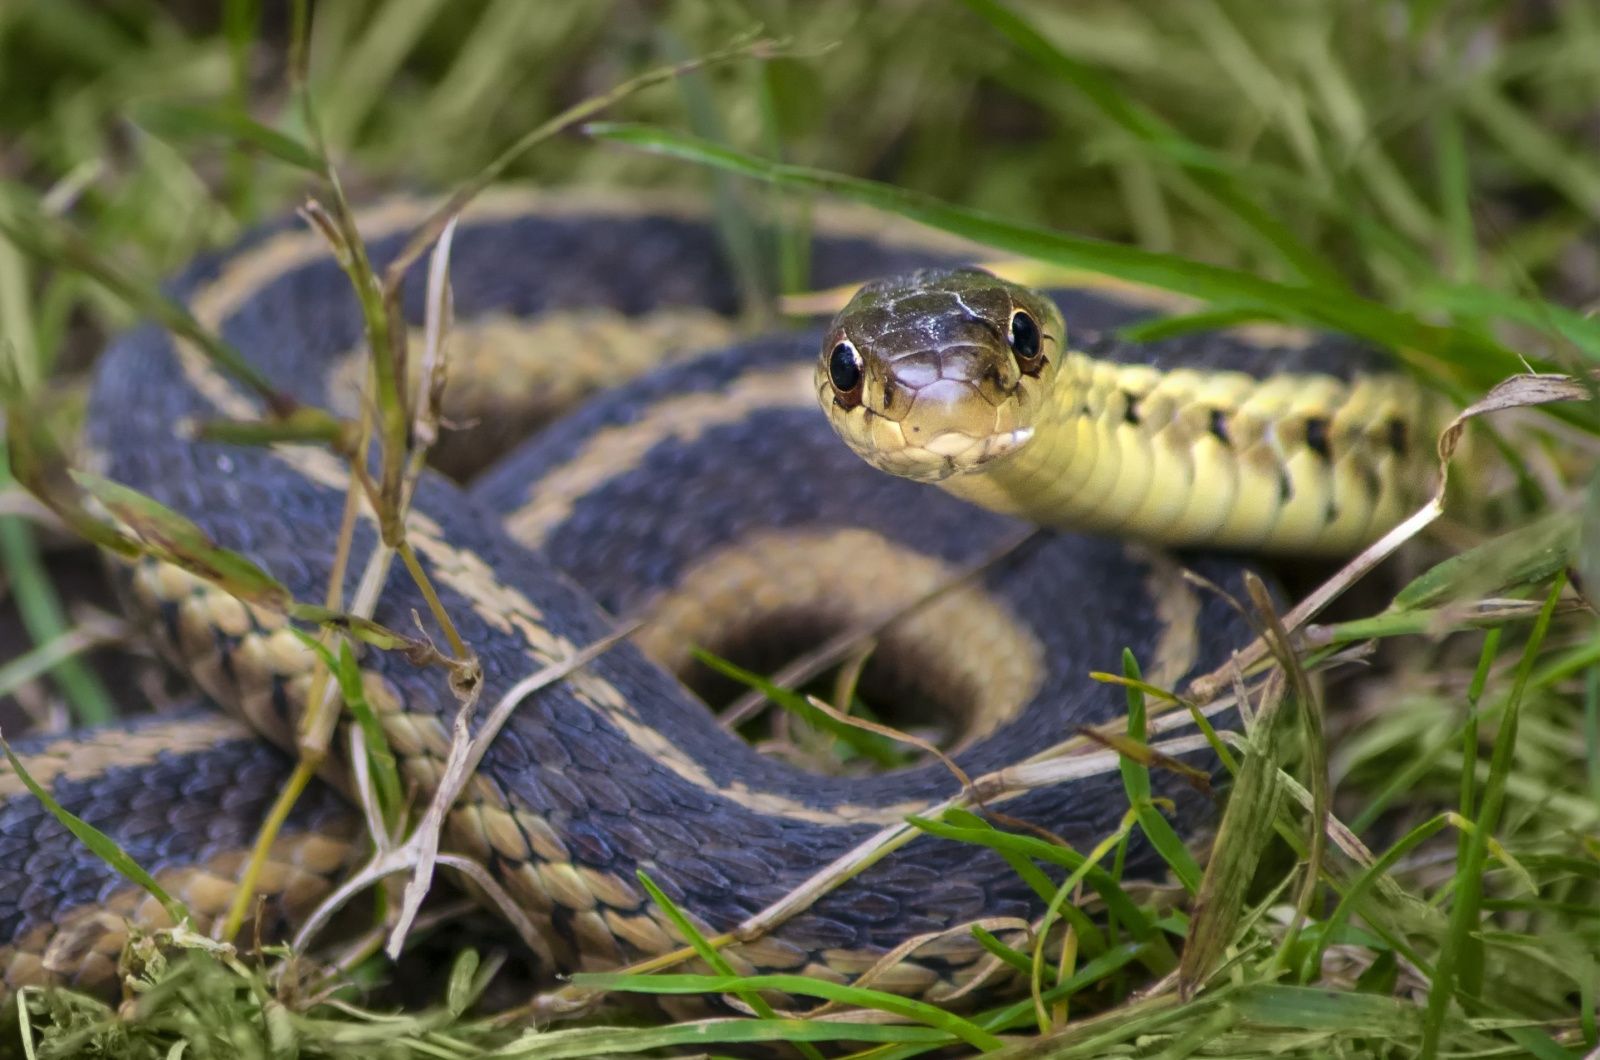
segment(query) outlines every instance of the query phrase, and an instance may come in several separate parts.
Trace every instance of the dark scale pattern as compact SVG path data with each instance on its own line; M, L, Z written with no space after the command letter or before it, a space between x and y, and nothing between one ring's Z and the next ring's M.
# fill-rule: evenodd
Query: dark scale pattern
M276 748L250 736L241 726L239 736L198 753L160 752L151 763L111 768L86 779L56 778L47 789L64 808L105 832L150 872L205 862L215 855L248 847L275 795L290 773L292 762ZM37 798L22 796L0 805L0 946L77 908L98 905L131 884L76 840ZM353 812L330 788L316 782L299 801L285 825L284 835L335 830L349 835ZM132 744L150 738L144 734L182 719L182 714L146 718L117 728ZM60 737L19 741L13 749L24 759Z
M704 790L645 753L564 683L525 701L482 764L508 803L542 817L578 863L628 878L645 866L671 897L717 929L762 908L862 838L870 828L825 826L758 812L722 792L736 783L816 807L951 794L953 783L939 768L827 783L764 758L718 729L701 704L627 645L592 665L648 725L665 733L709 774L718 790ZM710 439L716 448L741 454L731 470L701 462L699 451L664 449L575 512L571 535L648 543L619 545L646 584L668 584L680 565L749 522L749 516L826 525L846 498L860 514L894 509L915 546L952 558L986 546L1004 522L869 472L825 437L818 417L749 435L733 428ZM303 600L322 597L343 494L301 479L269 452L178 440L173 424L216 414L184 379L167 337L147 327L122 339L103 360L90 409L91 443L107 458L109 474L191 517L219 542L261 563ZM729 284L705 228L678 220L560 218L462 227L452 261L458 313L465 317L497 308L523 312L579 301L640 311L676 301L724 305ZM778 933L805 948L884 947L975 913L1022 914L1031 894L999 860L959 845L920 838ZM1139 576L1110 544L1061 537L996 576L998 591L1020 594L1026 619L1061 644L1058 628L1078 628L1069 658L1111 662L1122 646L1149 640L1133 580ZM281 276L225 324L225 333L273 379L310 401L320 400L321 359L355 343L355 309L330 263ZM456 546L477 553L501 582L521 588L551 627L580 645L599 637L609 625L593 601L550 566L507 540L479 505L443 480L427 479L415 499ZM1084 688L1081 665L1068 665L1039 698L1039 708L969 756L974 767L1010 761L1120 708L1110 691ZM761 344L635 387L544 442L544 460L572 453L588 423L624 422L650 393L716 390L737 358L811 356L809 340ZM1033 794L1007 804L1008 811L1085 841L1102 833L1121 816L1119 784L1110 780ZM486 704L532 668L521 640L497 632L447 588L442 601L484 662ZM912 255L855 239L819 244L814 257L820 287L908 266ZM438 670L418 670L397 656L373 654L367 664L388 678L410 710L431 714L455 710ZM207 814L218 813L218 791L194 785L212 767L192 762L143 782L152 804L184 817L199 798ZM405 630L428 608L398 569L384 592L377 620ZM1244 632L1221 608L1205 616L1212 645L1220 650ZM689 504L660 485L713 473ZM349 567L352 582L373 542L363 529ZM501 475L480 495L497 502L515 498ZM578 549L558 554L558 564L579 569ZM1066 580L1046 588L1041 574L1058 567ZM703 520L693 532L671 526L679 516ZM1181 815L1192 819L1205 807L1188 797ZM373 252L380 263L396 246L381 240ZM641 516L607 505L647 504ZM189 283L209 276L214 264L202 264ZM1072 619L1093 599L1093 619ZM571 931L570 921L558 915L552 931ZM1233 569L1219 565L1207 573L1225 580ZM417 316L415 280L406 301Z
M1164 370L1176 366L1235 371L1260 379L1279 373L1325 374L1341 379L1395 369L1394 359L1383 349L1350 337L1329 333L1315 333L1305 346L1268 346L1225 331L1200 330L1146 342L1130 342L1115 333L1126 326L1156 319L1160 314L1105 293L1070 289L1053 289L1048 292L1060 307L1067 326L1069 345L1112 362L1153 365Z
M1068 316L1069 345L1096 358L1116 363L1152 365L1163 371L1182 366L1203 370L1238 371L1259 380L1278 373L1321 374L1347 380L1359 375L1394 370L1394 360L1381 349L1338 335L1317 335L1305 346L1264 346L1230 334L1204 331L1188 333L1148 342L1132 342L1111 333L1075 328Z

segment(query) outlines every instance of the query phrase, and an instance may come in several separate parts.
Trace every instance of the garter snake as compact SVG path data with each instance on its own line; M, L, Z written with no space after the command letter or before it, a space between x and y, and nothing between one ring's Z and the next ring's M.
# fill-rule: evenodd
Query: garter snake
M484 864L537 928L527 943L545 972L608 968L675 950L683 941L635 878L642 869L709 934L729 930L778 902L869 838L961 790L942 763L823 779L732 736L682 683L691 644L756 659L879 617L925 596L1021 524L863 465L835 440L814 407L819 389L852 447L892 422L913 433L950 411L935 378L1044 409L1049 375L1090 381L1052 416L1085 445L1123 448L1073 481L1113 483L1104 514L1080 504L1069 521L1185 542L1202 539L1193 494L1160 498L1230 455L1216 451L1174 471L1193 420L1240 463L1231 502L1247 508L1264 488L1281 524L1298 519L1314 456L1328 461L1316 510L1355 505L1353 481L1370 503L1338 548L1376 529L1417 461L1389 434L1384 458L1340 461L1350 439L1335 403L1374 385L1413 395L1410 383L1320 350L1285 352L1220 333L1154 344L1118 343L1113 329L1152 314L1151 304L1120 291L1065 290L1056 304L972 273L933 272L867 289L830 330L787 332L691 359L690 352L735 341L736 289L709 225L681 207L506 191L483 198L463 220L452 249L455 369L490 404L610 388L499 461L468 490L430 472L421 479L405 528L446 610L483 665L482 702L613 630L613 615L647 618L640 634L561 682L528 696L491 747L447 824L447 844ZM864 680L878 700L943 718L968 776L1004 768L1122 714L1122 691L1086 679L1132 648L1150 680L1169 686L1216 664L1249 633L1227 604L1190 586L1174 558L1140 544L1052 531L887 630ZM227 903L244 850L288 765L257 733L288 746L315 660L281 615L227 596L192 574L147 562L116 568L119 588L168 656L244 723L203 711L19 744L22 759L60 802L115 838L208 928ZM324 596L348 473L331 453L308 444L253 448L196 439L196 422L260 417L259 402L187 342L149 325L119 339L99 362L89 413L86 464L192 519L214 542L250 557L305 601ZM935 999L967 986L994 963L961 926L977 917L1033 917L1039 899L1001 858L981 848L921 834L726 952L734 967L851 979L912 938L927 937L874 984ZM361 312L319 235L285 223L192 266L172 288L196 316L296 401L347 409ZM73 841L9 771L0 778L0 983L64 982L105 990L129 921L161 923L160 907ZM264 937L282 933L325 894L361 842L357 816L320 786L296 806L262 880ZM362 657L364 687L407 782L424 795L438 779L456 704L439 671L376 649ZM824 213L815 225L811 283L826 287L970 260L972 248ZM1117 825L1127 804L1114 765L998 798L992 806L1074 844L1090 845ZM395 200L364 212L360 228L380 269L425 214L419 203ZM415 583L393 572L373 617L443 642ZM1160 772L1155 785L1185 832L1210 815L1209 799ZM932 426L921 457L892 457L926 479L969 461ZM1357 417L1420 440L1428 426L1398 397ZM1225 545L1314 546L1317 539L1223 522ZM357 520L345 599L377 538L368 510ZM1194 553L1182 559L1222 586L1238 585L1238 562ZM860 356L861 391L849 392L826 367L842 345ZM928 340L891 374L875 358L912 333ZM1284 356L1317 370L1269 401ZM960 489L1020 509L1014 482ZM1018 347L1018 312L1038 329L1039 360ZM423 276L405 285L406 318L421 322ZM553 380L530 387L505 367L538 363ZM990 425L1045 432L990 403ZM1127 872L1155 872L1155 857L1135 843ZM682 362L624 382L662 355ZM1025 451L997 461L1033 474Z

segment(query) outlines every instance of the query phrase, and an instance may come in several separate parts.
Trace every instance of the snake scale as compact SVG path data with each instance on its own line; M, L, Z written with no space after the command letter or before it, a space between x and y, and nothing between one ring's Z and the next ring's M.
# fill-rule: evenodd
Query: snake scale
M766 668L814 642L909 606L1019 531L1020 521L866 466L826 426L871 458L1014 514L1038 500L1052 520L1174 541L1303 550L1329 540L1303 528L1314 511L1340 550L1381 529L1423 466L1420 390L1331 341L1196 334L1141 345L1116 338L1116 328L1153 315L1152 303L1115 290L1067 289L1051 301L959 267L973 250L868 219L818 214L809 263L814 288L906 275L865 289L828 331L798 330L735 343L736 285L710 225L685 206L504 191L479 201L454 236L452 392L504 413L604 390L503 458L467 490L432 472L422 477L406 526L445 608L482 664L486 705L523 677L607 635L620 615L648 620L634 637L521 704L447 821L446 845L482 862L532 921L532 954L545 973L608 968L673 951L683 941L635 879L641 868L708 933L735 929L879 831L958 793L959 781L937 760L874 774L822 777L727 733L679 676L694 674L693 644ZM1220 663L1250 632L1225 601L1192 587L1169 554L1117 538L1047 531L885 631L862 685L901 724L940 720L968 776L999 769L1123 715L1123 692L1087 679L1131 647L1151 680L1167 686ZM113 836L208 928L221 913L261 818L290 767L284 754L314 663L282 616L222 594L191 574L147 562L114 570L121 593L167 654L230 713L194 711L18 743L20 759L63 805ZM347 485L341 462L316 446L242 447L194 439L195 422L260 417L258 403L185 342L149 325L119 339L99 362L88 419L86 464L193 519L215 542L249 556L304 600L323 599ZM852 979L909 938L928 936L874 984L935 999L967 986L993 964L962 925L978 917L1035 917L1033 890L994 853L923 834L726 954L736 968ZM362 339L360 311L318 234L286 222L189 268L173 291L279 387L303 402L351 410ZM162 924L160 906L75 842L9 771L0 771L0 986L53 982L109 990L129 923ZM360 820L330 784L315 785L294 808L262 878L261 937L281 937L325 895L362 844ZM373 649L362 657L364 685L407 782L424 795L437 782L456 705L439 670ZM1127 807L1115 768L1011 794L990 807L1084 848L1114 829ZM373 617L443 642L414 583L396 566ZM361 229L380 268L425 212L409 199L366 210ZM1209 798L1160 770L1155 785L1184 834L1213 813ZM1244 567L1230 556L1188 553L1181 563L1234 590ZM377 537L370 512L357 521L345 600ZM404 288L407 319L421 322L424 278L416 268ZM1157 859L1135 842L1127 874L1155 874ZM966 473L983 463L1019 471L1010 480ZM1053 494L1047 465L1078 468Z

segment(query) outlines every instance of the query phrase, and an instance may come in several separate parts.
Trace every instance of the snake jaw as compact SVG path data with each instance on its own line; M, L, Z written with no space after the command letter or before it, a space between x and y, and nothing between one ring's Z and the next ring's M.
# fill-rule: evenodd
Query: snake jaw
M1022 427L1005 433L991 436L988 440L984 451L979 457L976 463L980 466L1011 455L1021 449L1035 434L1034 427Z
M921 476L922 480L936 482L957 475L980 470L993 462L1016 453L1034 435L1034 429L1029 426L977 438L957 432L947 432L916 448L929 457L929 471Z
M932 484L985 468L1020 451L1035 434L1033 426L1001 427L977 434L963 430L943 430L925 438L920 429L866 407L848 410L833 405L829 418L837 433L856 454L882 471L916 481ZM819 380L819 399L826 404L832 402L825 380Z

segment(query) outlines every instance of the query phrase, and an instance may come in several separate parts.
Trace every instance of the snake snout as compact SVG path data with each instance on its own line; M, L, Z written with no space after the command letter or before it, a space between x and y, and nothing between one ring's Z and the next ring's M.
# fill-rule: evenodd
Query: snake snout
M1034 433L1028 422L1030 403L1020 388L1021 375L1013 363L978 342L958 341L948 345L890 356L867 356L867 376L876 383L862 399L870 452L863 453L869 461L908 477L930 482L974 470L1015 451Z
M1022 396L1018 391L1018 372L980 348L964 346L945 349L927 357L928 363L905 370L899 362L888 365L888 387L898 394L898 407L891 403L883 412L900 422L910 444L921 445L946 456L959 438L976 444L998 434L1009 434L1020 426Z

